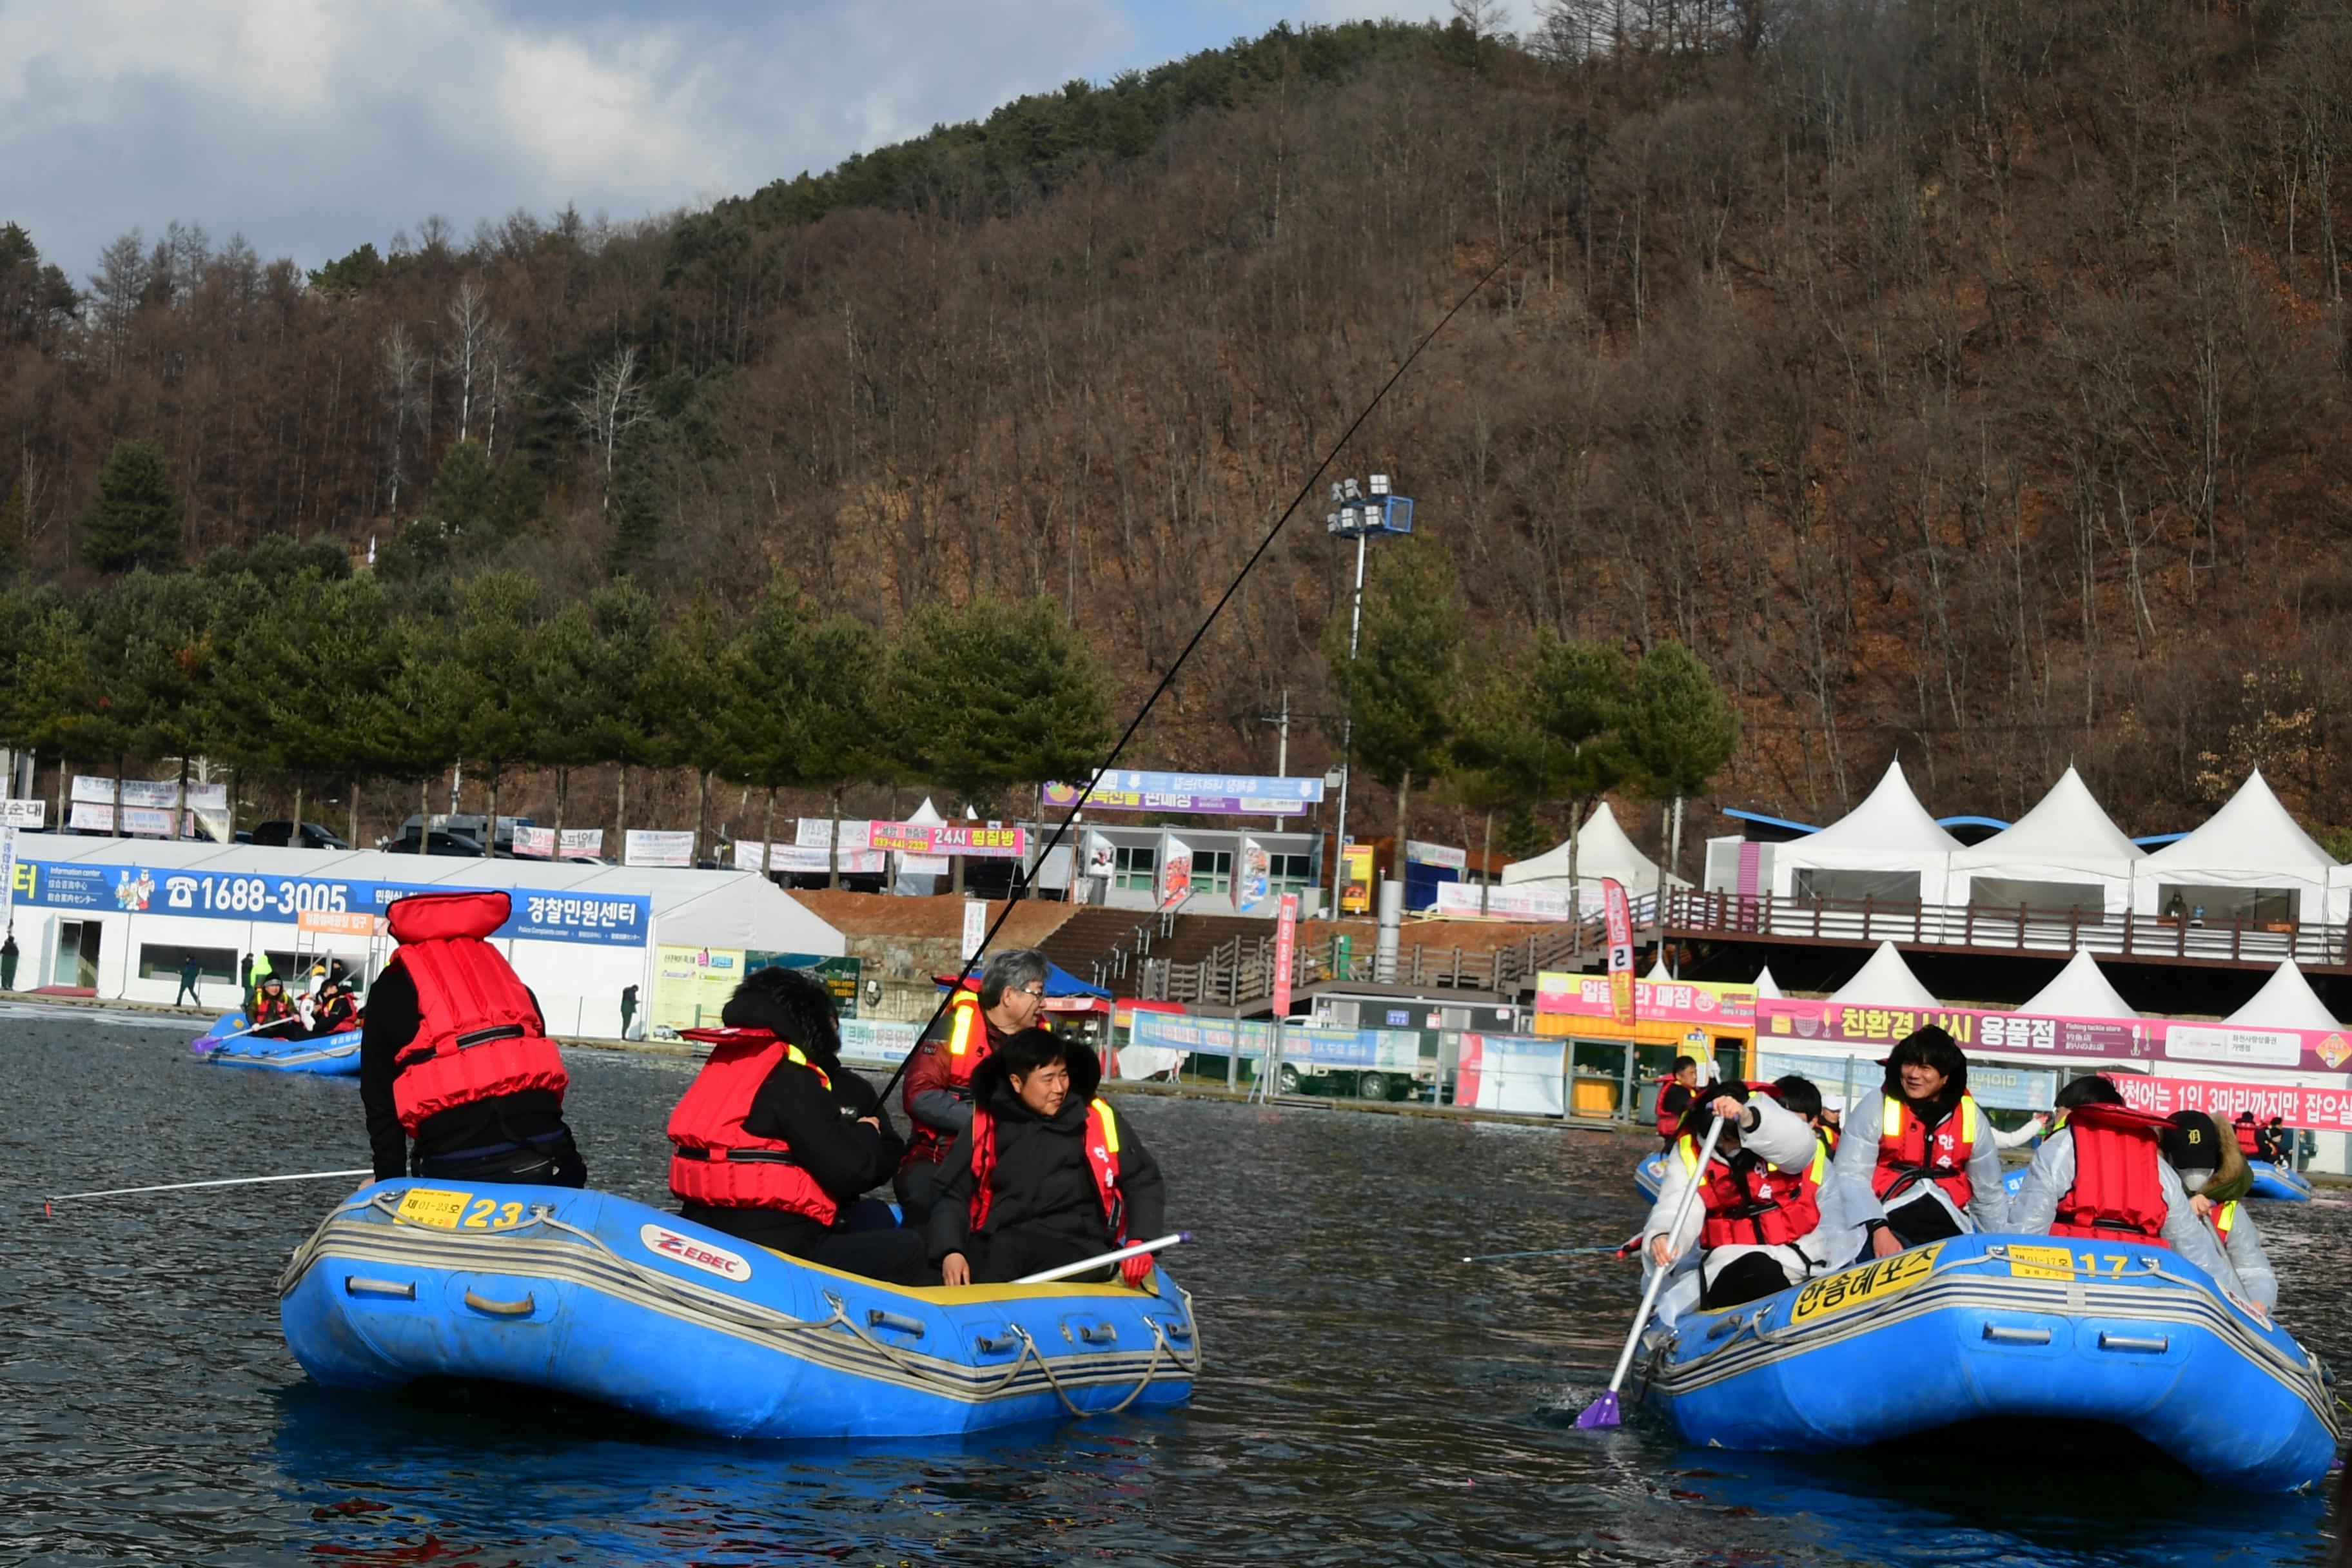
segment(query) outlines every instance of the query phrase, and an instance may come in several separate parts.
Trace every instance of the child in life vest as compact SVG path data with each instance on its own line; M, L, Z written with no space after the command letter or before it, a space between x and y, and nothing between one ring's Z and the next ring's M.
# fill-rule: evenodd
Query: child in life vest
M2278 1278L2265 1252L2259 1229L2245 1199L2252 1185L2252 1173L2232 1136L2204 1111L2183 1110L2169 1119L2177 1131L2166 1138L2166 1152L2189 1197L2191 1210L2213 1230L2248 1299L2267 1312L2274 1311L2278 1297Z
M2064 1126L2052 1132L2038 1150L2012 1208L2011 1227L2016 1234L2063 1236L2167 1247L2210 1276L2223 1290L2242 1300L2251 1300L2221 1250L2218 1236L2193 1211L2181 1176L2168 1159L2155 1120L2130 1113L2111 1079L2098 1074L2068 1086L2074 1100ZM2210 1170L2216 1139L2210 1126L2200 1140L2177 1140L2171 1152Z
M1746 1085L1735 1084L1691 1109L1666 1159L1664 1179L1643 1231L1644 1252L1651 1267L1673 1268L1696 1247L1700 1249L1698 1306L1708 1310L1741 1304L1786 1289L1828 1266L1836 1237L1822 1235L1820 1193L1830 1162L1814 1126L1769 1094L1750 1096ZM1719 1117L1725 1124L1703 1172L1698 1164L1708 1130ZM1699 1195L1677 1228L1673 1228L1685 1190L1699 1183Z

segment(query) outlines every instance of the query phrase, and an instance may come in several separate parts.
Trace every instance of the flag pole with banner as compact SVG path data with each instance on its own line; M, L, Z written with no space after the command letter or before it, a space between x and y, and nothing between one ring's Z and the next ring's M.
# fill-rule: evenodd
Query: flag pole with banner
M1635 993L1632 926L1628 897L1622 885L1612 878L1602 879L1606 942L1608 945L1608 970L1613 1015L1619 1025L1633 1025L1635 1017Z
M1272 1100L1272 1085L1278 1078L1286 1020L1291 1005L1299 898L1291 891L1281 896L1276 924L1273 984L1272 1046L1263 1073L1263 1081L1269 1086L1266 1098ZM1238 1059L1238 1047L1229 1058L1229 1067Z

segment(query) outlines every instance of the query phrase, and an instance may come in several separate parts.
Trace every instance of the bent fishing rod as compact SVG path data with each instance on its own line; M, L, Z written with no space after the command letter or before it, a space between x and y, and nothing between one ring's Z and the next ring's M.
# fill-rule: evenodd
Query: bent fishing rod
M1349 443L1428 346L1500 271L1538 236L1531 231L1507 250L1458 298L1412 348L1318 464L1210 610L1085 784L1038 854L1039 868L1064 843L1100 777L1111 771L1145 721L1244 584ZM1034 878L1015 878L1003 910L991 922L977 951L967 956L909 1051L880 1089L878 1098L886 1101L971 974L981 955L988 952L1019 902L1026 897Z

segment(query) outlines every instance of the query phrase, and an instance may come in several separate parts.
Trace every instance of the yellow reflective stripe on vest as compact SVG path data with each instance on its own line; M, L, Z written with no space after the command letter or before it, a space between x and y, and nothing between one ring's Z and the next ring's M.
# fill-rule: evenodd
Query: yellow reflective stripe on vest
M788 1042L784 1042L787 1059L793 1064L806 1068L814 1072L828 1091L831 1088L829 1076L821 1068L814 1066L797 1047Z
M1971 1095L1964 1094L1960 1103L1962 1152L1964 1156L1972 1151L1979 1135L1978 1108Z
M1098 1112L1104 1131L1106 1146L1110 1153L1115 1155L1119 1152L1120 1143L1117 1119L1107 1102L1097 1099L1092 1101L1093 1108Z
M1830 1155L1827 1147L1816 1137L1816 1151L1808 1171L1808 1177L1818 1186L1825 1184L1830 1164Z
M1676 1141L1675 1148L1687 1174L1696 1175L1699 1167L1696 1145L1693 1136L1685 1134Z
M1899 1141L1903 1135L1905 1103L1892 1095L1882 1095L1882 1118L1879 1134L1882 1141Z
M2226 1241L2234 1225L2240 1205L2239 1200L2231 1200L2218 1206L2213 1213L2213 1221L2220 1237Z
M970 1046L972 1028L979 1011L976 996L967 1002L961 994L950 1008L952 1018L949 1045L950 1056L960 1058L966 1055Z

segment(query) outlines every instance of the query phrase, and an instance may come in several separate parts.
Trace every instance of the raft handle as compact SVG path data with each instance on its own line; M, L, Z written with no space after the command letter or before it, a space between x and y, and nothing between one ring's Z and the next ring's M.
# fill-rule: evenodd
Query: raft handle
M2161 1354L2168 1352L2169 1337L2140 1338L2101 1332L2098 1337L2098 1347L2103 1350Z
M1079 1339L1089 1344L1103 1342L1116 1342L1117 1332L1115 1325L1106 1322L1095 1325L1076 1324L1076 1332Z
M347 1275L345 1281L346 1294L350 1296L373 1296L415 1300L415 1282L400 1282Z
M468 1289L463 1295L464 1304L476 1310L492 1315L509 1317L528 1316L534 1309L534 1298L528 1293L519 1301L498 1301L481 1296Z
M1167 1339L1173 1341L1190 1341L1193 1336L1193 1328L1189 1321L1164 1321L1160 1323L1160 1330Z
M1987 1322L1983 1327L1983 1340L1995 1342L2042 1345L2048 1345L2052 1341L2052 1331L2047 1328L2021 1328Z
M878 1309L869 1309L866 1313L866 1321L869 1328L885 1328L919 1339L926 1334L926 1325L918 1320L887 1312Z
M1020 1342L1017 1335L1009 1334L1001 1339L984 1335L978 1336L975 1341L975 1350L982 1354L998 1354L1009 1352L1018 1348Z

